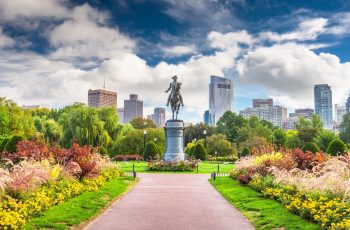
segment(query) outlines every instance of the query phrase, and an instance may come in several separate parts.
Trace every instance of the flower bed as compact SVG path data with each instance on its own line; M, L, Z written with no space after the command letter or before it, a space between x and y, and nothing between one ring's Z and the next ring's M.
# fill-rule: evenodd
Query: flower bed
M91 147L74 145L71 149L50 148L40 143L30 142L26 141L18 144L18 149L16 153L9 156L18 163L14 165L9 161L5 164L8 168L0 168L0 189L2 189L2 193L0 193L0 229L15 229L22 228L29 220L48 208L64 202L69 199L80 194L85 191L97 191L100 186L114 178L118 177L122 174L119 168L115 164L95 153Z
M175 161L167 162L160 160L162 161L151 161L148 163L148 167L149 171L194 171L200 161L196 160L190 160L192 161L187 160L183 161Z
M313 154L309 152L305 153L298 149L291 152L287 152L266 154L244 158L238 161L235 168L231 172L231 176L242 184L246 184L250 187L260 192L265 196L276 200L283 204L288 210L301 216L306 219L320 224L323 229L350 229L350 155L335 157L330 157L322 153Z

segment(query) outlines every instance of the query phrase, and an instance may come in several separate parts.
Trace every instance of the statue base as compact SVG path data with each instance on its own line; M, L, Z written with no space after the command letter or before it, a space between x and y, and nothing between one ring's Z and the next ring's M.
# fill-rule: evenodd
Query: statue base
M163 160L166 161L179 161L184 160L185 156L184 151L184 128L185 130L184 124L182 120L176 120L172 119L174 120L169 120L167 121L164 129L165 129L166 141L166 150L164 154Z

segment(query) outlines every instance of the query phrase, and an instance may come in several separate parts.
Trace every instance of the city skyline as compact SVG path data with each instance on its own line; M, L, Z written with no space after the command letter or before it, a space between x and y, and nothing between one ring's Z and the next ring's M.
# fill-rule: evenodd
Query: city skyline
M237 113L249 105L252 98L273 98L276 105L287 106L289 111L300 108L313 108L313 86L317 84L329 84L333 91L333 104L344 104L349 95L350 88L346 83L350 69L348 51L350 47L349 36L350 4L343 1L313 1L302 2L280 1L274 3L267 1L178 1L166 0L144 1L103 1L47 0L43 5L34 0L0 1L0 50L2 57L0 61L0 96L11 99L22 105L40 104L48 107L57 108L72 104L77 101L86 102L86 90L102 87L105 81L107 89L118 92L118 105L122 105L125 98L131 93L137 93L144 102L144 114L151 114L154 107L165 107L166 95L163 91L168 87L171 76L177 74L182 85L182 93L185 105L179 116L186 121L194 123L202 120L204 111L210 107L207 98L209 91L208 86L211 74L233 80L235 94L233 111Z

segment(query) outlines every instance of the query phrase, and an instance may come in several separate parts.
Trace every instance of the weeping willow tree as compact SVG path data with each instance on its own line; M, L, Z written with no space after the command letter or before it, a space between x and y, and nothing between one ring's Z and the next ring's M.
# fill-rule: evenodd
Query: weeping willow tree
M104 128L107 123L100 119L99 112L97 109L92 108L84 106L76 106L67 111L62 113L59 118L59 122L62 127L62 135L60 140L60 144L64 147L69 147L75 142L81 145L101 146L105 146L111 142L111 138L108 131ZM110 124L110 130L113 125L117 126L117 122L112 124L108 123Z

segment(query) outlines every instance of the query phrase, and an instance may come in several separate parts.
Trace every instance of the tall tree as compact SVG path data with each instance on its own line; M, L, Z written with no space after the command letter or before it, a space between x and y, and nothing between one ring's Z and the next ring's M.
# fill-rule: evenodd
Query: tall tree
M104 128L104 122L99 118L98 114L97 109L92 108L84 106L80 106L67 110L59 116L59 122L62 127L62 134L60 142L64 147L70 147L74 141L81 145L102 146L108 144L110 141L110 137L108 133Z
M227 138L229 140L232 142L237 142L238 134L241 127L245 126L247 122L245 118L241 115L237 115L236 113L230 111L226 111L223 115L218 121L217 123L216 130L218 133L224 134Z
M151 120L150 119L146 119L138 117L139 118L135 118L129 123L136 129L141 129L152 128L156 128L156 127L155 123Z
M200 140L198 139L203 139L211 136L214 132L214 127L209 126L203 123L199 123L199 124L192 125L192 124L186 127L185 130L184 136L185 140L185 145L195 139Z

